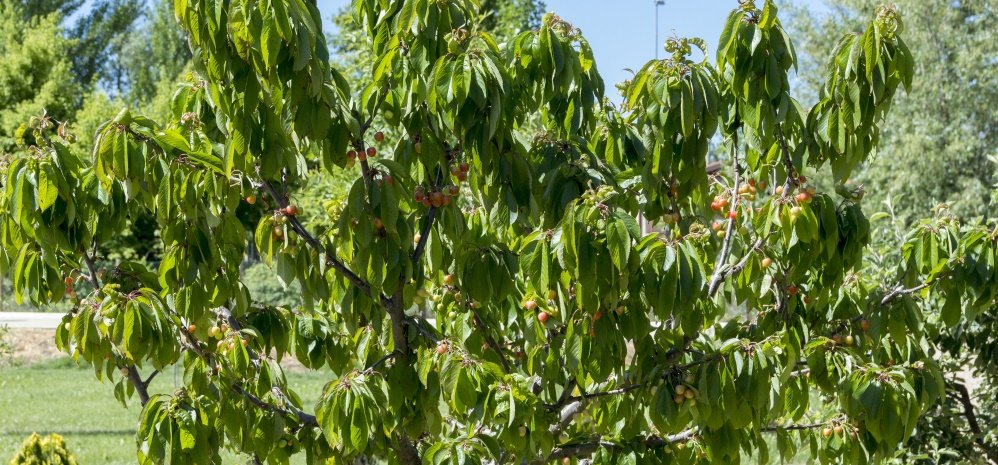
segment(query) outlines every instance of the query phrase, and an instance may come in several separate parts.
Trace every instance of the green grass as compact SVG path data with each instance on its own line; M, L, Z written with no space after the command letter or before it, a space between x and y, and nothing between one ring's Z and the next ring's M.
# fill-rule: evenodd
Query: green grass
M0 464L7 462L19 448L23 440L33 432L46 434L54 432L63 435L71 452L76 455L80 465L123 465L137 463L134 435L140 410L136 399L126 409L114 399L112 383L98 383L92 369L80 368L66 358L50 362L27 366L0 368ZM288 382L301 396L306 406L313 406L330 374L322 373L288 372ZM172 369L155 378L151 388L151 392L171 392L175 388ZM226 453L224 464L245 464L245 457Z

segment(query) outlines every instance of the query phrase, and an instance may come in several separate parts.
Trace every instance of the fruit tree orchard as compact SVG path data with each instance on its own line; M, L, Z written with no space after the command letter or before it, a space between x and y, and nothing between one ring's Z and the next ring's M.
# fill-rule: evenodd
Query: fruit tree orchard
M540 463L589 459L596 463L736 463L750 453L762 461L803 451L824 462L863 464L892 457L945 388L926 334L969 319L995 301L996 233L985 225L962 225L949 218L928 219L910 231L890 282L875 282L861 265L871 229L858 204L863 190L845 181L876 147L881 123L899 89L911 86L913 60L904 43L901 17L893 8L881 7L862 33L845 34L829 63L824 92L808 110L790 97L787 75L797 59L772 2L738 1L717 44L716 66L708 63L700 39L672 39L667 60L649 62L623 87L624 104L609 105L589 46L578 30L556 16L502 44L477 28L474 0L355 0L352 12L369 37L371 85L356 90L331 66L317 8L307 0L174 0L175 12L188 35L199 71L174 95L171 121L155 122L125 110L99 129L91 158L77 158L66 148L71 138L59 122L37 117L18 152L3 159L0 263L13 277L17 297L41 305L68 298L75 306L56 333L57 344L113 384L117 399L142 403L136 444L140 463L217 463L223 446L246 454L256 463L284 463L299 453L310 463L345 463L361 455L397 463ZM99 248L141 211L156 215L165 254L157 265L102 260ZM299 282L304 303L300 309L259 305L240 282L240 264L251 242L283 283ZM294 190L321 171L356 173L347 200L331 212L302 211ZM280 366L291 358L330 377L317 405L303 405ZM149 378L175 363L183 371L183 387L170 395L148 395ZM719 134L730 175L710 182L705 168L709 141ZM255 230L248 232L234 216L241 208L264 212ZM804 175L835 178L836 193L815 192ZM662 232L641 234L636 216L661 224Z

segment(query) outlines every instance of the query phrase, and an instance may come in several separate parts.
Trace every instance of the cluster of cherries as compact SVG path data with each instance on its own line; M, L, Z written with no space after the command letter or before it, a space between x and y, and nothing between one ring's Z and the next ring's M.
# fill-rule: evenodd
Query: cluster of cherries
M358 160L362 162L369 158L375 158L378 152L376 148L372 146L363 151L359 151L351 150L347 152L347 167L353 167L356 161ZM385 141L385 136L383 132L379 131L374 134L375 141L379 143Z
M436 189L432 187L428 188L421 186L416 187L413 195L416 202L421 204L426 207L435 207L448 206L460 193L460 187L455 184ZM451 174L455 177L459 183L466 181L470 170L470 165L465 162L457 164L452 164L450 168Z
M841 423L836 423L831 427L825 427L822 431L822 436L825 438L830 438L833 434L838 435L842 435L845 433L845 429ZM858 435L856 428L852 428L849 433L850 439L857 439Z

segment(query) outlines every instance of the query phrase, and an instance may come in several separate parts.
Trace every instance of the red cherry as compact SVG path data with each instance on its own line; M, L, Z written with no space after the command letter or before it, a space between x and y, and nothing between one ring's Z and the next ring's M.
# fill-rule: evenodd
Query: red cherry
M532 300L528 300L523 304L524 308L528 310L532 310L536 308L538 306L537 305L536 301Z
M440 191L436 191L431 193L429 197L431 202L434 207L439 207L443 204L444 196Z
M735 220L737 217L737 211L730 211L728 214L728 218L732 220Z
M379 131L375 133L374 138L376 142L380 142L384 141L385 137L384 133L380 131Z
M540 322L542 323L546 323L546 322L549 318L549 317L548 313L544 312L540 312L537 317Z
M357 152L353 150L351 150L347 152L347 156L348 160L355 160L357 157Z
M284 210L285 215L290 216L294 216L298 214L299 212L299 208L294 205L288 205Z
M444 342L439 344L436 348L436 353L441 355L446 353L449 349L449 345Z
M368 157L372 158L376 157L377 153L377 149L373 147L368 147L366 152Z

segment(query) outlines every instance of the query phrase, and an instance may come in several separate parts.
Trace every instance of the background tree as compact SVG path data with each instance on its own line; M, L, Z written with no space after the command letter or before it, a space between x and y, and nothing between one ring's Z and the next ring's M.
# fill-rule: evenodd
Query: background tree
M191 59L191 53L187 43L187 37L177 23L174 17L171 0L160 0L153 4L150 10L145 15L145 21L139 25L137 32L129 37L119 56L121 75L127 88L125 95L126 101L135 106L149 108L147 112L156 117L165 118L169 113L169 102L178 81L182 81Z
M73 45L72 41L64 37L59 25L61 18L58 14L26 17L17 3L7 0L1 0L0 5L0 153L10 151L14 146L19 135L18 127L24 128L29 118L44 114L59 121L69 121L83 101L83 87L73 79L72 65L69 58Z
M112 84L121 83L113 69L115 55L133 31L132 28L142 11L144 3L142 0L98 0L91 2L80 0L4 0L6 4L11 5L18 14L13 17L30 22L35 18L54 17L60 20L75 18L73 22L65 25L66 36L71 40L71 53L67 55L73 64L73 76L82 86L90 86L102 74L116 77Z
M17 297L40 305L67 297L75 304L56 333L57 344L114 384L117 398L139 400L139 463L217 463L221 446L244 453L257 463L285 463L297 453L311 463L348 461L361 454L395 463L539 463L588 459L598 463L736 463L751 452L763 462L804 452L824 463L868 463L894 457L923 414L947 388L933 358L935 320L948 327L972 320L994 304L998 286L995 227L940 215L909 229L896 261L871 269L861 267L873 231L847 181L874 149L895 93L913 86L914 64L897 10L880 7L861 33L845 34L831 58L821 95L806 110L791 97L787 73L797 58L772 2L739 1L718 41L716 65L689 58L701 39L669 40L668 58L647 63L624 88L625 105L608 105L591 50L580 32L555 14L503 43L479 27L477 1L355 1L352 13L371 53L370 80L350 81L331 66L318 11L309 1L175 1L175 13L190 37L197 73L176 92L169 119L162 124L124 110L98 129L92 158L79 158L53 126L33 120L33 142L0 164L0 270L11 273ZM159 264L97 262L93 253L141 212L154 215L164 253ZM280 282L298 284L302 303L294 309L262 304L240 280L249 240ZM315 166L353 179L344 201L303 213L296 200ZM281 361L290 357L331 377L318 404L305 407L283 375ZM732 175L709 183L705 155L718 132L724 140ZM148 380L175 363L184 371L184 386L171 394L149 395ZM640 234L635 216L662 223L664 233ZM814 177L832 178L838 197L814 189ZM259 216L252 237L239 220L249 208Z
M980 216L993 217L992 191L998 183L998 167L994 158L998 153L998 132L995 108L998 104L998 65L994 58L998 53L998 5L994 0L963 0L956 2L940 0L899 0L894 2L905 15L907 41L917 59L916 72L921 78L915 81L910 95L896 101L884 130L876 161L859 172L855 181L871 187L867 208L880 212L889 196L892 200L895 213L909 225L941 203L949 204L951 212L965 218ZM816 95L825 76L824 59L835 45L830 39L842 28L861 30L866 16L878 5L874 0L836 0L829 2L831 12L819 16L805 9L795 9L794 25L802 57L800 77L804 94Z

